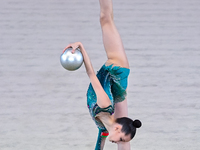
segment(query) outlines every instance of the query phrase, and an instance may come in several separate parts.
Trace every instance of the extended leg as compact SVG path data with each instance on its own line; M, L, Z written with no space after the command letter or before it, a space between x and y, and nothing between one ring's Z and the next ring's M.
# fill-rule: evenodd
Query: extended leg
M108 59L107 64L112 64L123 67L129 68L129 64L127 58L123 45L121 38L116 27L114 23L113 16L112 0L99 0L100 4L100 11L101 9L100 16L100 20L102 31L102 32L104 47L105 48ZM127 99L122 102L116 103L115 106L115 118L123 117L127 117L128 115ZM130 144L129 142L119 143L118 146L118 150L130 150Z
M102 30L102 34L104 46L108 59L107 63L108 63L121 66L124 67L129 68L128 60L127 59L121 38L116 27L114 23L113 16L112 0L99 0L100 4L100 8L101 12L100 13L100 21Z

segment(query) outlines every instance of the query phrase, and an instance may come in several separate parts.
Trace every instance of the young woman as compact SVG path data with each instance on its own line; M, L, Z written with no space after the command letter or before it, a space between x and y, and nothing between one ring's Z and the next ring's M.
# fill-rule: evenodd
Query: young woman
M80 42L73 43L68 45L65 49L71 47L73 48L72 53L74 53L75 49L79 48L83 54L84 62L86 70L91 82L88 89L87 94L87 102L90 113L98 128L99 128L99 132L95 150L102 150L104 146L105 140L109 133L109 141L113 142L118 144L118 150L130 150L130 145L129 141L133 138L136 132L136 128L138 128L141 126L141 122L138 120L132 120L128 118L127 119L128 113L127 101L126 97L127 81L130 70L129 69L129 65L121 39L119 34L115 26L113 19L112 0L99 0L100 4L100 21L102 30L103 40L104 45L108 59L96 75L94 71L88 55L83 46Z

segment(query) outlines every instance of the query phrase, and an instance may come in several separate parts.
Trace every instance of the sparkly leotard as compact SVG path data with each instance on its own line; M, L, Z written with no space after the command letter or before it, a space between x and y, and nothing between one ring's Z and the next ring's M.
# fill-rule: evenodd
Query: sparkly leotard
M108 112L111 116L114 112L114 107L115 103L123 101L125 99L126 95L127 82L128 76L130 72L130 69L117 66L109 65L110 66L103 65L97 74L97 78L98 78L103 88L107 94L111 102L111 105L105 108L100 108L97 104L97 98L94 90L91 84L90 82L90 84L87 93L87 103L89 110L90 114L95 122L99 130L98 139L97 141L95 150L100 150L101 140L101 133L103 132L107 132L106 128L105 127L100 120L98 120L95 118L98 113L103 112Z

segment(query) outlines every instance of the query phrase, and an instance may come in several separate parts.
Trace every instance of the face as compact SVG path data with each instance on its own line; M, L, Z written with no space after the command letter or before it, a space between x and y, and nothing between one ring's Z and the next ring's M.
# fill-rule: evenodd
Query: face
M121 131L122 127L123 126L119 124L115 124L117 125L114 125L109 133L109 137L108 138L110 142L115 143L123 142L127 142L131 140L130 134L126 135L125 134L125 133Z

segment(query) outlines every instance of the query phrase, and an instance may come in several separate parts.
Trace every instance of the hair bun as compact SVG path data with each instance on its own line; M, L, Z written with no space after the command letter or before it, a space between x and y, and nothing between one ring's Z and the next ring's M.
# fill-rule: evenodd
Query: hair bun
M142 124L141 121L136 119L136 120L133 121L133 126L136 128L140 128Z

